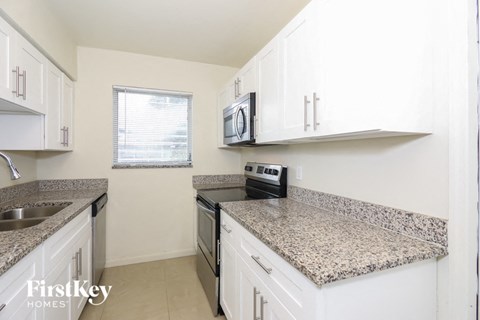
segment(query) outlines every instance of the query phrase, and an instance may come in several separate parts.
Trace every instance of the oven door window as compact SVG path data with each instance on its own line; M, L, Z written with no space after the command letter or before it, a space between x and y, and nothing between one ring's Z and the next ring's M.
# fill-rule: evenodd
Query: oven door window
M202 209L198 207L198 235L206 249L207 249L209 254L212 256L214 255L214 245L215 227L215 223L213 219L209 214L209 213Z

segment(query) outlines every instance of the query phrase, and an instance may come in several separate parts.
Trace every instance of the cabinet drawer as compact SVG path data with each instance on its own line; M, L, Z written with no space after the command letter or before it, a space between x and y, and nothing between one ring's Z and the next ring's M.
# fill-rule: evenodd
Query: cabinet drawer
M250 233L245 228L238 226L241 228L239 240L239 254L250 267L266 285L278 298L281 302L288 306L291 313L297 317L302 314L305 307L305 301L314 288L309 280L297 270Z
M91 229L91 207L89 207L49 238L45 242L43 247L44 253L44 275L45 275L56 266L65 255L69 255L69 252L80 236L86 232L86 229Z
M0 312L0 319L10 319L17 314L18 310L30 308L26 303L30 300L33 302L37 300L41 300L41 298L36 298L28 299L28 280L42 280L41 273L42 260L41 247L38 247L21 260L13 267L0 277L0 305L5 304L5 307ZM33 305L31 306L32 313L34 311Z
M225 212L221 211L221 215L220 230L221 235L225 237L232 245L236 245L237 240L239 236L238 223L232 218L227 214Z

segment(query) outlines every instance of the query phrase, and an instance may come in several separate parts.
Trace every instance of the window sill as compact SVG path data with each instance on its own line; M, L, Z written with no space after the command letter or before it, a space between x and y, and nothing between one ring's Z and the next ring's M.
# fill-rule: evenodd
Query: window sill
M136 169L155 168L192 168L194 164L184 164L186 163L181 164L177 164L171 163L173 164L114 164L111 169Z

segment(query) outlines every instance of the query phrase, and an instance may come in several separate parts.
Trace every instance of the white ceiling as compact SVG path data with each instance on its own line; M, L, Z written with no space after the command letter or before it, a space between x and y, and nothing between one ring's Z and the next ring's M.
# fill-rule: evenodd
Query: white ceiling
M240 67L260 49L297 13L311 0L132 0L44 0L69 28L80 46L84 46L124 51L236 67Z

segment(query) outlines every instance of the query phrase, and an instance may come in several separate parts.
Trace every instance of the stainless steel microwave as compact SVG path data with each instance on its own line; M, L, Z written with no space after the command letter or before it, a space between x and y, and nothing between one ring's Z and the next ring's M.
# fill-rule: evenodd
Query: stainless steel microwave
M255 93L248 93L238 99L230 106L223 110L223 138L224 144L228 145L251 144L255 142L254 124L255 118Z

